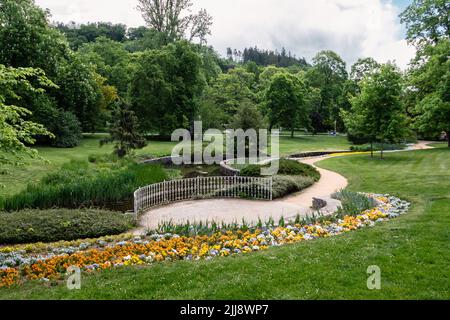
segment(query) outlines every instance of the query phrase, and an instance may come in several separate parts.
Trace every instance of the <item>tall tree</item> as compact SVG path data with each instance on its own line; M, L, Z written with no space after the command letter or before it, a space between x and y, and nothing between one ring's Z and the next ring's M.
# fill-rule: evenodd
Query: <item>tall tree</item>
M148 26L167 35L170 41L180 40L186 37L187 40L191 41L198 37L200 43L205 43L207 35L211 34L210 28L212 24L212 17L208 14L206 10L202 9L196 14L192 14L191 10L192 4L192 0L139 0L138 8L141 12L144 19Z
M171 44L160 50L145 51L138 56L138 64L130 85L130 98L132 107L139 119L142 130L149 132L157 133L169 137L174 129L183 128L188 129L198 113L198 100L203 90L205 83L201 73L201 57L195 51L190 43L183 41Z
M406 24L407 32L407 40L419 47L422 47L428 44L435 44L441 40L439 39L450 39L450 2L447 0L414 0L412 4L408 6L404 12L400 16L401 22Z
M44 11L34 4L34 0L0 0L0 64L17 68L20 67L26 67L39 68L43 69L48 77L53 80L58 71L58 65L61 60L66 58L70 50L67 41L61 33L49 26L48 21L49 13Z
M411 90L408 92L413 98L414 105L412 112L414 120L414 127L420 132L432 136L439 136L441 132L446 132L448 142L450 148L450 44L450 40L442 40L439 44L426 46L424 51L420 55L420 59L415 61L409 77Z
M117 102L111 117L112 121L109 126L110 137L104 139L99 143L102 145L108 143L115 143L115 153L120 159L130 154L134 149L142 149L146 144L145 137L140 132L138 124L138 119L133 111L128 104L127 104L122 100Z
M361 93L351 100L352 108L349 112L342 112L343 117L347 127L351 133L363 135L367 136L371 142L381 142L382 145L387 142L398 142L406 135L406 116L402 100L402 76L395 66L390 64L385 64L380 67L379 71L375 72L372 76L364 79L361 86ZM381 153L381 158L383 158L383 149Z
M319 109L313 111L312 116L314 132L318 132L333 129L336 120L341 127L341 119L339 113L341 107L339 104L343 91L344 84L348 77L346 69L346 64L339 55L332 51L320 51L313 59L313 67L308 70L305 77L308 86L320 89L321 93L321 104Z
M369 75L375 71L380 67L380 64L374 59L370 57L366 57L368 58L361 58L357 60L358 61L354 63L351 68L350 78L351 80L356 82L357 83L361 82L367 75Z
M62 107L65 111L69 111L76 115L82 126L83 132L94 132L101 124L101 108L102 92L92 67L82 62L78 55L73 55L70 60L66 61L60 66L60 70L56 82L59 86L57 93L58 105Z
M122 44L104 37L98 37L95 42L84 44L78 51L80 59L85 63L93 65L97 73L106 78L107 84L114 86L117 90L120 96L125 97L127 93L129 84L135 67L132 56L129 52L125 50Z
M274 77L266 94L267 105L269 112L270 129L277 124L290 129L291 137L294 137L294 130L300 126L309 127L309 110L307 109L308 105L305 95L306 95L306 88L303 82L299 78L294 75L288 74L277 74Z
M226 73L220 74L211 84L206 93L207 97L216 105L220 107L227 114L229 120L235 114L244 100L248 100L255 101L256 98L252 89L255 83L255 75L242 68L235 68Z

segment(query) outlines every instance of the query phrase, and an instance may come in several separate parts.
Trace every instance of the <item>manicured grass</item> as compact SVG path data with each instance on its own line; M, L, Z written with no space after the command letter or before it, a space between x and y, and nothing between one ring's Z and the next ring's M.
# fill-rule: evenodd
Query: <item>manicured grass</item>
M334 151L349 150L351 145L345 136L331 136L325 135L309 136L303 135L305 136L296 136L292 138L285 136L280 136L280 154L283 156L292 155L292 154L310 151Z
M435 148L448 148L448 142L438 142L430 144L430 146L434 147Z
M132 267L106 271L82 276L82 290L68 291L64 285L50 287L38 282L30 282L18 287L0 290L0 299L450 299L450 282L448 268L450 261L449 231L450 217L450 149L441 149L387 154L386 160L372 160L366 155L334 158L321 162L321 166L341 172L348 177L351 190L393 194L413 202L413 207L407 215L375 226L332 238L309 241L234 258L221 258L209 261L161 263L147 268ZM373 291L367 289L367 267L377 264L381 269L382 289Z

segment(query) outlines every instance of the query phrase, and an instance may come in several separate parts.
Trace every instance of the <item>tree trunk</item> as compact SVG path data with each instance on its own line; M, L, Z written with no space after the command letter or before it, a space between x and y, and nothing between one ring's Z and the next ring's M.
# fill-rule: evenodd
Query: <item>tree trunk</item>
M450 149L450 131L447 131L446 134L447 136L448 146Z
M371 153L371 157L373 160L374 156L373 145L373 141L371 141L371 148L370 146Z
M294 138L294 135L295 129L292 129L291 132L291 138Z
M381 158L383 161L384 157L384 143L382 140L381 145Z

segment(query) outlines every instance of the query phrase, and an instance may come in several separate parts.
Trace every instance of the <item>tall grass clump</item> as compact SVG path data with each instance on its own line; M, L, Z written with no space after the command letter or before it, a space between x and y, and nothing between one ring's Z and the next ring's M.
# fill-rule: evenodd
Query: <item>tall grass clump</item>
M114 209L118 207L123 211L131 209L131 205L133 193L136 189L142 186L163 181L168 177L162 167L158 165L141 165L128 161L102 162L93 164L86 161L72 161L61 168L58 172L49 174L40 183L30 183L23 192L12 196L0 199L0 209L6 211L15 211L27 208L33 209L64 208L97 207Z
M376 206L376 203L374 199L367 196L367 195L355 192L350 191L346 189L344 189L332 195L333 198L341 201L342 205L338 211L343 214L355 216L366 210L368 210Z

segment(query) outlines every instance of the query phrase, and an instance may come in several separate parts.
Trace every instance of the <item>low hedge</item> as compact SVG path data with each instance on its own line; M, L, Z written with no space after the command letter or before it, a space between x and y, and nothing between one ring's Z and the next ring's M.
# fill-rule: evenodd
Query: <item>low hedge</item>
M279 162L279 168L278 175L299 175L312 178L316 181L320 180L320 174L317 169L310 165L293 160L281 159Z
M294 160L282 159L277 161L279 162L279 166L278 175L297 176L309 177L316 181L320 180L320 175L319 171L315 168L313 166L296 161ZM246 165L240 172L240 176L255 177L259 177L261 173L261 166L257 165Z
M311 177L300 176L296 176L278 175L273 178L272 194L274 199L283 197L290 194L301 191L305 189L314 184L315 180Z
M18 244L40 242L53 242L62 240L66 241L89 238L95 238L110 235L116 235L127 231L135 226L135 222L132 216L110 211L87 209L72 210L66 209L52 209L50 210L26 210L8 213L4 212L0 213L0 244Z
M241 176L250 177L260 177L261 173L261 166L253 164L252 165L248 165L241 170L240 173Z

